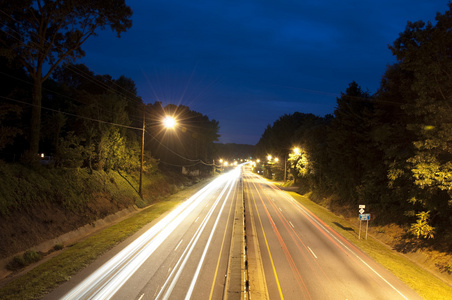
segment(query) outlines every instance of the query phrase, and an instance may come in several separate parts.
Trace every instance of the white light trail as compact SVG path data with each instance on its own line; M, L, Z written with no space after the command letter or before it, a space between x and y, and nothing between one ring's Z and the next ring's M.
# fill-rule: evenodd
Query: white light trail
M190 299L200 271L206 255L207 251L209 247L221 215L227 201L223 201L220 211L217 216L215 223L211 231L209 238L205 247L201 258L199 262L191 283L189 289L186 294L185 300L189 300ZM233 187L233 185L231 185L229 189L228 193L225 198L226 199L228 198L230 194ZM240 172L237 173L240 174Z
M192 239L183 253L176 264L173 270L165 282L156 298L169 299L170 296L190 256L207 224L208 221L212 215L216 207L226 191L232 184L236 178L236 174L234 171L227 173L230 181L226 184L221 193L217 198L206 216L200 225ZM170 284L166 292L162 295L165 289L168 284Z
M107 262L73 289L66 294L62 299L107 299L112 297L144 262L161 244L188 215L212 192L223 184L229 178L228 174L224 174L213 181L179 206L151 228Z

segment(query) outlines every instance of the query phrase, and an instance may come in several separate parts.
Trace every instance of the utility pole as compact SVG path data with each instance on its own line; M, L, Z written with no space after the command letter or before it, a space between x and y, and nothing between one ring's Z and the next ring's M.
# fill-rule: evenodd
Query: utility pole
M287 166L287 159L285 159L284 168L284 182L286 182L286 178Z
M144 146L145 128L145 106L143 109L143 126L142 130L141 149L141 158L140 171L139 190L139 194L141 198L143 198L142 189L142 181L143 171L144 153Z

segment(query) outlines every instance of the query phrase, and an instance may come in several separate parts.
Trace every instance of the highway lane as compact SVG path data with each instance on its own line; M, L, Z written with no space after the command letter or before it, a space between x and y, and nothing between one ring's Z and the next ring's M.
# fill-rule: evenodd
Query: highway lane
M231 257L230 253L232 233L236 203L242 199L241 184L241 172L239 168L220 176L132 241L120 246L121 250L111 250L117 253L113 256L107 254L101 261L93 264L97 269L88 268L44 298L46 299L222 299L225 292L228 280L226 276Z
M247 172L244 175L244 188L246 215L246 225L251 299L421 299L418 295L385 269L376 263L288 195L257 175Z

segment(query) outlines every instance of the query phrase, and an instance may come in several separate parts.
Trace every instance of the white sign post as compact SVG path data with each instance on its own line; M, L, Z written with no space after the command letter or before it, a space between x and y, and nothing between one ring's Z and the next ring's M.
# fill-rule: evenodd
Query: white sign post
M367 221L366 228L366 235L365 239L367 240L368 225L370 218L370 214L364 214L364 211L365 205L359 205L359 222L360 220L359 229L359 237L358 237L360 240L361 226L361 222L362 220L366 220Z

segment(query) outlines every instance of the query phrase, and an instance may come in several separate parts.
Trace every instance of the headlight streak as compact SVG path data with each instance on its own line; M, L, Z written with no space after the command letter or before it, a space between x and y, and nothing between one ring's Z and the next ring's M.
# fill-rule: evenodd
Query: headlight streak
M191 282L189 290L188 290L185 298L186 300L190 299L201 268L205 258L207 251L209 247L218 223L226 203L224 200L220 210L220 211L217 216L215 223L212 229L208 240L205 247L201 258L196 271ZM232 183L225 198L227 200L229 196L233 187ZM234 179L235 179L240 175L240 169L237 168L234 175L238 175L233 178Z
M144 262L161 244L182 221L215 189L219 187L229 178L228 174L224 174L213 181L179 206L151 228L116 255L83 281L65 295L62 299L104 299L111 298Z
M217 198L195 233L193 237L182 254L165 282L161 288L159 293L155 299L160 299L161 296L163 300L164 299L168 299L172 292L189 258L191 253L196 245L197 242L205 228L207 223L214 211L219 202L224 194L228 188L232 190L232 184L236 178L236 172L235 170L226 174L229 180L223 189L221 193ZM166 286L171 282L166 292L165 291ZM162 296L163 291L166 293ZM223 204L226 202L224 200Z

